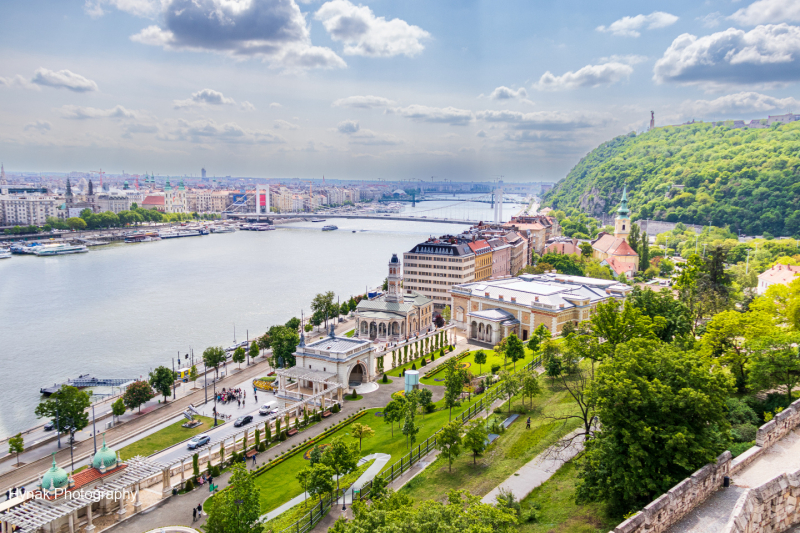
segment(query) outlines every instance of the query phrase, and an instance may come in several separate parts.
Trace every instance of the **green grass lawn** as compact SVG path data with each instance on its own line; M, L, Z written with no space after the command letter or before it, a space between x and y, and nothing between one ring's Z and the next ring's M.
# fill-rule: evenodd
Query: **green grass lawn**
M577 423L571 422L566 424L549 419L544 416L558 416L572 412L574 406L560 402L568 393L559 389L552 389L541 377L542 393L534 398L532 403L526 398L524 408L519 395L512 400L511 409L521 415L475 462L471 453L465 450L453 464L450 473L446 459L438 459L401 489L418 501L429 499L442 500L451 489L466 489L479 496L483 496L567 433L576 427ZM501 406L502 413L498 418L503 420L507 417L508 401ZM531 429L525 429L525 420L528 415L532 418Z
M608 517L601 503L579 505L575 503L575 491L577 480L577 468L574 462L570 461L563 466L546 482L532 491L521 503L524 515L530 508L536 508L536 522L520 524L519 531L525 533L606 533L618 525L621 520Z
M414 365L416 369L421 371L421 375L425 373L428 369L427 365L431 365L431 354L427 354L424 358L428 361L426 366L421 366L422 357L413 360L403 364L386 372L389 377L401 377L403 370L410 370ZM391 363L391 353L387 353L385 357L385 362L388 358L389 363ZM441 359L440 358L438 349L433 355L435 355L435 360ZM449 355L449 352L445 352L445 356Z
M356 395L356 398L352 397L352 394L348 394L344 396L344 399L347 401L358 401L363 399L363 395Z
M207 431L213 427L213 418L209 417L199 416L195 418L203 421L203 424L193 429L188 429L180 426L186 421L179 421L133 443L119 450L122 461L126 460L137 455L147 456L199 434ZM217 422L221 424L221 420Z
M295 475L308 464L302 453L298 454L256 478L255 483L260 491L261 513L268 512L301 493L302 489ZM393 457L386 466L390 466L408 452L405 439L398 424L394 424L394 437L389 424L385 423L383 418L374 415L382 409L369 409L366 415L356 421L369 426L375 431L375 436L363 440L361 456L379 452L389 454ZM449 421L448 410L443 410L421 416L417 415L416 420L420 427L417 437L417 445L423 441ZM350 436L347 425L330 437L322 440L319 444L328 443L332 438L343 437L347 441L356 441ZM463 402L461 406L452 410L453 417L465 410L476 400L471 403Z
M352 329L344 333L344 336L349 338L353 337L354 333L355 333L355 329Z
M470 354L463 359L458 362L462 367L466 366L469 371L476 376L485 375L489 373L493 364L500 365L503 369L504 358L497 355L493 350L487 349L483 350L487 357L487 362L482 365L475 364L474 355L475 351L470 352ZM427 385L444 386L444 369L429 378L421 378L420 382ZM518 369L533 360L534 356L533 352L526 347L525 350L525 359L516 361L516 368ZM508 359L505 364L505 368L509 370L514 370L514 364ZM443 381L434 381L439 378Z

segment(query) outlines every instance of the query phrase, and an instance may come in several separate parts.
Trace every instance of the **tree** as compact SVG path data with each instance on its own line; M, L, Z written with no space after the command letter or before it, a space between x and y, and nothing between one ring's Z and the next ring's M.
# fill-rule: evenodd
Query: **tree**
M400 422L404 417L404 400L395 399L389 402L385 407L383 411L383 417L385 422L391 424L391 433L393 438L393 424L396 422Z
M452 408L458 404L458 400L463 390L463 384L464 382L462 373L454 359L450 359L445 364L445 393L444 395L445 405L449 410L449 420L452 420Z
M581 251L581 257L585 259L586 259L590 258L593 254L593 249L590 243L589 243L584 242L579 245L579 247Z
M524 359L525 355L524 345L520 339L512 332L506 339L506 347L505 354L512 362L515 371L515 365L516 361Z
M334 487L333 481L334 471L328 466L319 462L311 464L302 470L297 474L297 478L303 486L308 495L312 497L317 496L321 502L322 495L333 491Z
M486 353L482 350L478 350L474 355L474 362L479 365L479 372L482 376L482 365L486 363L487 359Z
M241 463L233 464L232 473L228 487L224 490L214 495L206 505L208 519L204 527L207 533L261 533L264 529L259 520L260 515L259 490L255 484L253 474Z
M441 311L441 315L444 320L446 324L450 322L452 317L451 309L449 305L448 305Z
M60 389L41 402L35 409L35 413L38 418L46 417L56 424L57 432L68 426L74 427L77 432L88 426L89 419L87 410L91 404L90 393L68 385L62 385Z
M741 393L746 392L748 381L749 365L752 347L746 345L749 341L769 334L774 328L768 314L762 311L752 311L744 313L729 310L716 314L706 325L705 332L700 342L701 348L709 355L715 358L730 369L736 379L737 390Z
M373 479L369 489L369 495L370 499L374 502L379 501L384 499L388 496L389 492L387 487L388 483L387 479L382 475L376 475Z
M628 238L628 242L630 246L636 253L640 255L640 229L637 223L633 223L630 227L630 232Z
M550 338L551 336L550 332L544 324L540 324L533 332L528 342L528 347L531 351L535 353L537 352L542 341L547 338Z
M423 387L418 389L416 399L420 406L424 420L424 415L427 410L429 405L433 404L432 397L433 393L429 388Z
M207 368L214 368L215 372L215 379L218 379L218 369L221 364L226 361L227 358L224 349L218 346L216 347L210 347L205 349L202 356L204 364Z
M665 329L666 320L658 315L652 319L634 306L632 302L626 301L622 304L617 299L612 299L607 302L598 304L595 314L591 318L590 322L592 331L595 336L602 338L606 341L598 345L594 361L609 357L613 357L617 346L635 338L656 338L655 332Z
M642 289L636 285L627 300L635 307L640 310L652 320L659 316L664 318L663 327L655 333L663 342L672 342L675 338L688 336L692 329L692 318L688 307L681 301L674 298L672 291L666 289L656 292L649 288Z
M300 325L301 321L296 317L292 318L286 322L285 326L290 329L293 330L297 331Z
M448 460L448 471L451 471L452 462L460 456L462 450L461 447L462 442L461 433L461 423L458 420L449 422L436 436L436 446L442 456Z
M649 240L646 232L642 232L641 240L638 252L639 254L639 267L638 267L640 271L645 271L652 267L650 265L650 261Z
M249 355L250 359L254 359L260 355L260 350L257 342L254 340L251 344L249 350Z
M234 351L231 358L233 362L238 364L240 369L241 363L245 362L246 358L246 353L243 347L237 347Z
M363 438L369 438L374 436L374 430L367 425L359 423L354 423L351 427L351 433L353 437L359 439L359 452L362 447L362 442Z
M406 436L407 442L407 448L410 446L412 450L418 433L420 428L415 421L415 415L417 404L413 397L406 402L404 416L404 420L402 428L402 433Z
M126 407L130 409L138 408L140 413L141 411L140 406L153 398L155 394L149 383L146 381L135 381L128 386L123 396L123 400Z
M717 457L728 446L730 426L726 416L726 401L732 389L731 376L696 352L683 350L655 339L637 338L618 346L614 358L601 362L590 395L604 428L586 443L585 454L581 461L577 493L579 501L606 501L612 513L621 515L641 507Z
M322 463L330 468L337 477L337 493L339 489L339 482L340 478L356 469L359 457L359 454L355 447L355 443L348 444L343 441L341 437L335 437L324 451L322 459Z
M333 312L334 300L335 294L331 291L317 294L313 299L310 308L316 313L321 313L324 317L326 330L327 328L327 319L336 316Z
M506 370L502 370L500 376L501 380L500 385L501 389L506 397L508 398L508 403L509 413L510 415L511 401L514 395L518 393L520 389L520 382L518 376L515 374Z
M270 341L273 353L273 357L278 367L282 362L284 367L290 367L295 365L294 353L299 343L299 336L296 330L283 326L272 326L269 331Z
M483 420L474 420L469 425L466 433L463 438L463 445L473 453L473 464L476 464L476 457L486 449L486 442L488 437L488 433Z
M77 217L71 217L66 220L66 223L69 229L76 230L81 230L86 229L87 225L85 220L81 218Z
M18 433L17 435L8 439L9 449L9 453L16 455L17 462L17 466L20 466L19 455L24 452L24 440L21 433Z
M170 369L164 366L160 366L153 370L155 371L149 373L149 382L153 389L164 397L165 403L172 392L172 388L175 380L175 373Z
M126 409L125 402L124 404L124 399L121 397L116 400L116 401L112 403L112 414L115 418L115 421L121 416L125 413Z
M752 353L749 369L748 383L753 391L782 387L786 388L787 401L791 402L793 398L792 391L800 382L800 354L797 349L800 342L800 333L773 326L769 332L747 344Z
M189 380L193 382L193 388L195 384L197 379L198 379L199 375L196 365L192 365L192 366L189 373Z
M538 377L534 372L526 372L522 377L521 382L521 386L523 397L523 405L524 403L524 397L528 396L532 404L532 398L540 393L541 389L539 384Z

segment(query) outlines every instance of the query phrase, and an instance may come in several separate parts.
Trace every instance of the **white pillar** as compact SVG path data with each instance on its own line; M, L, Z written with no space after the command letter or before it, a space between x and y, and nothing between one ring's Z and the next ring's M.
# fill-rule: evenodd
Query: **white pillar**
M141 511L142 503L141 505L140 496L140 483L137 483L136 486L135 499L134 508L134 512L137 513Z
M162 486L162 497L167 497L171 495L170 469L170 467L165 467L162 472L163 481Z
M71 533L75 533L75 528L73 512L68 515L68 519L69 531Z
M95 526L93 525L92 518L92 504L91 502L87 508L87 525L84 530L85 533L91 533L95 530Z

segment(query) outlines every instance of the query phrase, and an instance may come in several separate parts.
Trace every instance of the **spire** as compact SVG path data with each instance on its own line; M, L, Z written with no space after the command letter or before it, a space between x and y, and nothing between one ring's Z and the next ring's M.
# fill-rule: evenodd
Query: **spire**
M622 216L627 217L629 213L629 210L627 204L627 189L625 184L622 197L617 211L618 215Z

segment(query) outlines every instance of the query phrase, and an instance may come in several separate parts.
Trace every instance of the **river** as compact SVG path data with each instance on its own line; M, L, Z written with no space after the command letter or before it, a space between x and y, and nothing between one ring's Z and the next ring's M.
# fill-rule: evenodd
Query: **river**
M320 223L305 222L288 224L268 232L240 232L135 244L114 244L90 249L90 253L55 257L18 256L0 261L0 359L4 367L0 399L0 439L37 424L34 412L40 388L87 372L101 378L140 378L157 365L172 366L172 358L193 349L197 358L208 345L229 346L235 340L251 338L307 309L315 293L331 290L344 299L378 285L385 278L392 253L401 254L429 236L461 232L465 226L425 222L330 219L340 230L322 233ZM403 212L433 217L492 219L491 204L454 205L454 200L423 202ZM504 216L506 220L523 206L504 205Z

